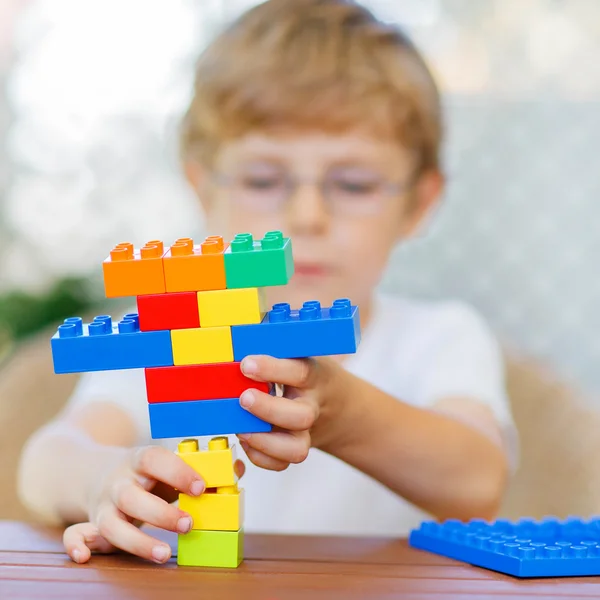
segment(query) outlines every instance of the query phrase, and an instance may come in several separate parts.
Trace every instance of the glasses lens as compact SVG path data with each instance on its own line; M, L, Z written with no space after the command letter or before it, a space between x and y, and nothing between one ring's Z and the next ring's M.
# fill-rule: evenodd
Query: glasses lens
M362 214L375 212L379 209L387 196L386 189L386 182L381 175L373 171L361 168L348 168L333 171L326 177L325 186L328 197L335 209L341 212Z
M234 201L251 210L263 210L268 211L275 208L286 199L288 187L287 178L285 174L280 168L265 164L259 164L250 166L240 170L234 175L231 193Z

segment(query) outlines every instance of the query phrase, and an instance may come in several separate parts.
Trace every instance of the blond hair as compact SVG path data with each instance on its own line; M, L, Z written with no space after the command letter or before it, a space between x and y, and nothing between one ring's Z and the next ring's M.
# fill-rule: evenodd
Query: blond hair
M202 54L197 65L194 96L183 122L181 144L184 157L194 156L208 165L221 142L241 136L251 131L280 128L315 129L335 133L361 128L381 137L395 140L414 153L417 172L439 167L439 151L442 135L442 122L439 94L435 83L423 59L412 43L398 28L382 23L366 8L350 0L269 0L245 13L214 40Z

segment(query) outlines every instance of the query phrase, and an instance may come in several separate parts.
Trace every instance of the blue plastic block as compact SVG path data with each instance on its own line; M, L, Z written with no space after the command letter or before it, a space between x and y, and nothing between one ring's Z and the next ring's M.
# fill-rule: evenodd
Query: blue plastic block
M173 365L173 357L170 331L156 331L140 332L139 327L139 319L137 314L127 314L117 325L113 324L110 316L98 316L89 324L84 325L81 318L77 317L66 319L51 340L51 345L55 373L75 373L91 371L130 369Z
M169 438L179 438L201 436L264 432L271 431L272 426L244 409L239 405L239 398L226 399L172 402L149 404L149 410L151 434L152 439Z
M260 324L231 326L235 362L240 361L246 356L253 354L263 354L281 358L293 358L356 353L360 340L360 325L359 310L357 306L352 306L349 299L337 299L330 308L322 308L318 301L305 302L300 310L291 311L288 303L275 304Z
M554 577L600 575L600 517L587 520L572 517L564 521L549 517L542 520L522 519L516 522L501 520L490 523L480 520L463 523L452 519L443 523L425 522L418 529L411 532L409 542L411 546L492 570L520 577Z

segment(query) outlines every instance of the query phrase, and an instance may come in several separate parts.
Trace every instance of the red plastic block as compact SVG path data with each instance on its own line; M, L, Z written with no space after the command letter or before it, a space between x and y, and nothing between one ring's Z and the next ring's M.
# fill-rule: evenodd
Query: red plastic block
M103 271L106 297L110 298L162 293L166 292L162 257L164 253L163 242L156 240L147 243L142 249L136 250L131 243L127 242L119 244L111 251L109 256L103 263Z
M248 378L242 374L239 362L214 364L174 366L167 368L150 368L145 370L148 403L157 403L200 400L212 400L239 397L243 391L249 388L257 389L268 393L271 386L267 383L257 382Z
M197 293L193 292L184 292L180 293L173 293L137 296L137 304L141 331L151 331L196 328L200 327Z

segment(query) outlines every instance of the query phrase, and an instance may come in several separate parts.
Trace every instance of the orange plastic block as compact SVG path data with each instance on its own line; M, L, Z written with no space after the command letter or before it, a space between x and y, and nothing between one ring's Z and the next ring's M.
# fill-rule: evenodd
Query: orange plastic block
M226 285L224 257L224 251L228 247L221 236L209 236L201 245L194 245L192 238L182 238L177 240L164 255L165 288L167 292L204 291L225 289Z
M105 290L105 295L109 298L163 293L166 291L164 278L163 263L164 246L162 241L155 240L149 242L139 250L135 250L132 243L127 242L116 245L103 263L103 270Z

